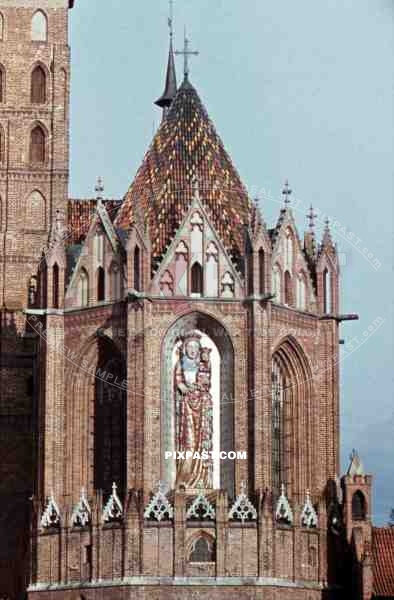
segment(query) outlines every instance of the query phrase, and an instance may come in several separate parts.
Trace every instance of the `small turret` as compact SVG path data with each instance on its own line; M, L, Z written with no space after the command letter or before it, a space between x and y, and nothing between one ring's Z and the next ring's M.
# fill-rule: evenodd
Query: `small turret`
M372 527L371 522L371 492L372 476L365 474L363 465L357 452L353 450L350 456L350 463L347 473L342 479L342 487L344 495L344 516L347 538L349 543L356 530L361 530L362 534L360 540L363 545L366 542L371 542ZM364 553L360 550L360 555Z

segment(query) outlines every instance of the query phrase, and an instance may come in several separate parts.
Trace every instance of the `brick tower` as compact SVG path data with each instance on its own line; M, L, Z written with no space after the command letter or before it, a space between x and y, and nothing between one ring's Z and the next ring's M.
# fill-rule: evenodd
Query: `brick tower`
M69 102L70 56L68 41L68 10L72 5L72 0L0 0L0 295L0 387L0 437L1 469L0 480L0 593L16 599L26 586L25 575L29 547L26 532L28 499L34 491L33 465L36 455L36 409L38 393L38 345L35 333L26 324L24 309L38 307L40 292L38 281L39 264L54 222L64 217L67 208L69 145Z

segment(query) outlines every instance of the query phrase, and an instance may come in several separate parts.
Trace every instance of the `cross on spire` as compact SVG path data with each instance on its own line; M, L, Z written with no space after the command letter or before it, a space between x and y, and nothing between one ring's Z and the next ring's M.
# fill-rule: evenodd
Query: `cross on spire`
M188 79L189 71L189 57L191 56L195 56L199 55L199 52L190 50L189 46L190 42L187 36L186 29L185 27L184 40L184 49L181 51L175 51L176 56L177 55L183 55L184 59L184 79L186 80Z

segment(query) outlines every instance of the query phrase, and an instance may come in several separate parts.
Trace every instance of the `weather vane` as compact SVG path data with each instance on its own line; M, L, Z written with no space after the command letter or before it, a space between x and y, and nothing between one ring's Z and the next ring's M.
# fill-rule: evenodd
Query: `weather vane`
M176 56L177 55L183 55L184 57L184 77L186 81L188 79L189 71L189 57L191 56L195 56L199 55L199 51L193 51L189 49L189 44L190 42L187 36L186 29L185 27L184 38L184 49L181 51L175 51Z

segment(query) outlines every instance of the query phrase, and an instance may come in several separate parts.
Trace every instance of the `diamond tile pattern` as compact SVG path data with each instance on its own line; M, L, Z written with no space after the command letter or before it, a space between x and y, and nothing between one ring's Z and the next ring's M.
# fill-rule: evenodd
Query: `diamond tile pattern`
M243 225L248 223L251 206L245 189L194 87L186 80L179 89L166 117L158 130L138 172L126 195L125 200L116 218L116 226L126 228L135 221L142 226L148 225L152 246L152 258L154 262L161 258L179 226L193 196L193 180L197 175L201 200L210 215L213 223L229 253L235 258L243 253Z

